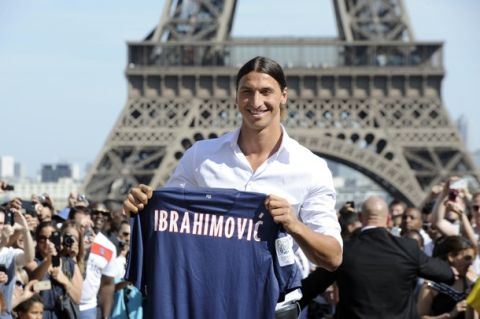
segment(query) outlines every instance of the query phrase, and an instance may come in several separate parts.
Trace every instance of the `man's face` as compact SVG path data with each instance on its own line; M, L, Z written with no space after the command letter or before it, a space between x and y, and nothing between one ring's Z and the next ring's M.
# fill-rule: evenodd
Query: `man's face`
M52 218L52 210L47 206L40 205L41 207L39 208L38 217L40 221L50 221Z
M131 243L130 242L130 226L127 224L122 224L120 230L118 238L123 241L127 244Z
M91 215L92 217L91 216L94 225L94 229L97 231L103 231L105 227L109 217L109 212L97 211L93 210Z
M390 210L391 220L393 225L398 227L400 226L402 222L402 218L404 211L404 209L402 205L401 204L391 205Z
M408 208L404 213L402 219L402 229L411 230L420 230L422 226L422 219L420 211L414 208Z
M261 130L279 124L281 119L281 105L286 103L287 99L287 90L285 89L282 91L279 84L274 78L267 74L252 71L241 78L239 82L236 101L243 119L243 125L254 130Z
M472 200L472 205L471 203L472 211L472 212L476 226L479 228L480 228L480 195L476 195Z

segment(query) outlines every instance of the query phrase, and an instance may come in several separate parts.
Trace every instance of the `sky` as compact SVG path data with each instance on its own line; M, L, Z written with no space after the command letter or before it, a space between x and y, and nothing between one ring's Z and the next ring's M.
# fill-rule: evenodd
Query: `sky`
M126 63L127 41L142 40L158 24L165 1L141 0L137 1L113 0L92 1L26 0L0 0L0 155L10 155L22 163L30 176L38 172L42 163L70 162L82 165L94 162L127 100L127 90L124 72ZM405 0L415 38L420 41L444 41L444 63L446 74L442 88L443 101L453 120L463 113L468 122L468 148L473 151L480 149L480 110L478 101L480 65L480 40L477 34L480 29L480 0ZM334 10L330 0L307 0L297 1L275 0L238 0L233 29L233 36L303 36L336 37Z

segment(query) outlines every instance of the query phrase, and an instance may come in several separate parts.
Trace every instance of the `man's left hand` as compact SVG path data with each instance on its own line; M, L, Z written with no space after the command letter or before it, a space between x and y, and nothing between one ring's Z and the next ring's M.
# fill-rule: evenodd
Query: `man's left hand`
M300 222L296 216L293 209L287 200L283 198L273 195L268 195L265 201L265 206L270 212L272 216L275 223L281 224L286 231L291 234L297 232L297 229Z

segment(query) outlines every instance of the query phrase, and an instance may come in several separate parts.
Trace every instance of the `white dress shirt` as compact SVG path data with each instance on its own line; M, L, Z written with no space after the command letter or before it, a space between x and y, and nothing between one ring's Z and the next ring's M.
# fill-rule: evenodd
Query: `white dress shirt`
M282 197L290 203L300 220L316 232L336 238L342 247L343 243L340 234L340 228L335 209L336 193L334 189L332 177L325 160L317 156L294 140L290 138L282 126L283 135L281 145L278 151L266 160L257 170L253 171L247 159L238 146L239 128L218 138L199 141L186 151L180 161L174 173L165 186L189 187L231 188L242 191L248 191L274 195Z

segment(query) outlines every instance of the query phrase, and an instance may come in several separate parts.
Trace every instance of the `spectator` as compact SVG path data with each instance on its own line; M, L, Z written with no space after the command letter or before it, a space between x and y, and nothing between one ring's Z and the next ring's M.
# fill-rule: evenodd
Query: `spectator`
M434 227L444 236L464 235L470 242L475 243L478 241L474 231L468 216L466 201L466 197L468 193L468 189L464 188L458 189L451 189L450 185L455 182L459 178L453 177L446 182L442 191L437 198L433 209L432 218L432 227ZM477 249L476 244L474 247L476 252Z
M63 223L61 230L63 237L63 243L61 255L72 258L77 265L83 278L85 271L85 255L83 233L79 224L76 223L72 220L68 220Z
M414 288L418 276L443 281L452 282L454 278L451 270L447 263L427 256L419 249L417 243L412 240L398 237L393 235L386 229L389 216L387 204L379 197L370 197L363 203L361 216L363 227L362 232L345 244L342 264L336 271L332 272L319 268L303 281L303 297L301 301L302 306L307 304L309 300L325 290L329 286L336 280L339 291L339 301L336 311L336 318L417 318Z
M18 319L42 319L44 312L44 305L41 297L36 294L31 297L17 306L15 310L18 315Z
M391 233L397 236L400 236L401 231L401 227L402 217L407 205L403 202L399 200L395 199L390 202L389 209L390 219L388 227L390 229Z
M13 293L15 282L15 268L20 268L32 261L34 257L34 245L33 240L29 231L27 222L22 214L18 210L22 202L16 199L9 203L6 211L4 208L0 208L0 264L3 268L0 272L0 290L3 294L7 307L7 312L0 318L12 318L12 305ZM8 247L7 245L11 236L16 229L24 233L24 250ZM7 211L8 209L13 215L14 226L5 223L9 214Z
M114 279L117 273L117 266L116 262L117 254L116 247L102 232L104 224L103 221L103 216L97 216L102 213L97 211L94 221L94 226L93 241L89 250L84 285L83 284L80 305L80 314L82 319L97 319L97 295L99 305L98 316L102 318L108 318L111 312L115 287Z
M342 238L345 242L351 239L351 237L358 233L358 232L361 227L361 222L360 222L358 214L355 212L349 211L345 211L340 214L339 218L339 222L341 227L341 232Z
M409 207L404 212L402 219L401 230L402 228L402 235L406 231L414 230L419 232L422 236L424 245L422 249L428 256L432 256L433 246L433 242L429 235L425 231L422 227L423 225L421 212L417 208Z
M31 278L41 280L50 280L52 289L41 291L40 294L44 301L45 307L44 318L48 319L53 318L68 318L68 314L64 312L63 306L66 298L74 302L70 304L78 314L78 305L80 301L80 296L83 283L83 279L75 260L68 256L60 256L61 247L61 243L55 243L55 237L61 238L61 234L57 230L51 222L41 222L37 229L37 260L36 258L37 266L32 272ZM59 265L55 266L55 258L59 259Z
M425 319L430 318L473 318L474 314L472 308L468 307L465 300L469 290L473 283L467 276L468 270L475 257L475 252L474 245L466 239L460 236L448 236L437 243L433 255L442 259L449 263L455 274L455 282L450 286L446 284L427 281L423 285L418 298L418 311L420 316Z

